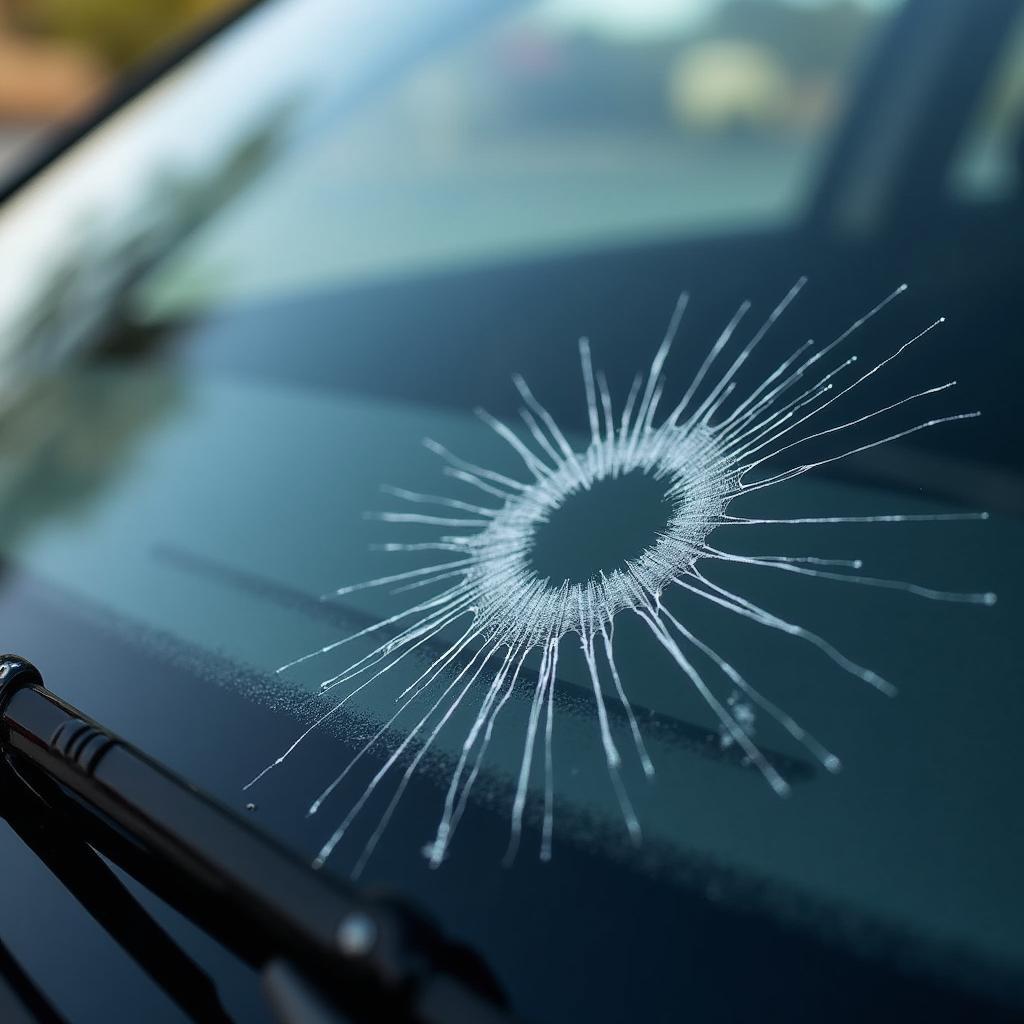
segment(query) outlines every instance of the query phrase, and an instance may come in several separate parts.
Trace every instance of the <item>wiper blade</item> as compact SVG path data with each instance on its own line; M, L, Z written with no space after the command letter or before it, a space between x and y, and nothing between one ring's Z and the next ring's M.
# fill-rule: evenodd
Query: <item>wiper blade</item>
M513 1020L495 979L478 954L445 938L430 921L404 904L344 886L315 871L272 840L50 692L36 669L21 657L0 655L0 747L13 769L3 784L29 786L54 812L72 815L91 844L260 970L272 1005L282 1022L340 1019L406 1021L415 1024L510 1024Z

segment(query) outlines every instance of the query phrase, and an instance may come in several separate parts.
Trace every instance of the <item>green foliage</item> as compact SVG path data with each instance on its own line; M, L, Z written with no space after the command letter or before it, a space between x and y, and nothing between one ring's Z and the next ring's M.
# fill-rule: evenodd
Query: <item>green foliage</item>
M133 0L127 3L123 0L17 0L13 5L13 19L16 27L34 34L64 40L82 45L114 69L120 69L140 59L171 37L199 24L232 4L232 0Z

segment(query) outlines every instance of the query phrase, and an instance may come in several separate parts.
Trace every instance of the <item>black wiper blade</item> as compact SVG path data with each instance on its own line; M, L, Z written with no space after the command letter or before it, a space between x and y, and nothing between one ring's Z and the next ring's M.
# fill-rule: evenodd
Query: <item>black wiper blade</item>
M92 845L262 971L271 1002L282 1021L308 1020L315 1005L323 1021L332 1008L354 1020L408 1021L413 1024L510 1024L513 1020L494 977L476 953L447 939L429 920L402 903L367 894L317 873L281 846L47 690L37 670L21 657L0 655L0 746L12 769L2 784L28 786L56 812L72 815Z

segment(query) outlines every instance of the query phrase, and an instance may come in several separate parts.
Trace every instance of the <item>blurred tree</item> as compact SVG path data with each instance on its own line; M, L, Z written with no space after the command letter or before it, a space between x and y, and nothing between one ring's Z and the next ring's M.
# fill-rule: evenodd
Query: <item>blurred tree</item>
M112 70L119 70L135 62L172 37L200 24L219 11L238 5L239 0L136 0L128 3L123 0L7 0L10 25L21 32L77 43L99 58Z
M17 131L31 133L31 126L72 115L94 100L107 85L109 73L103 62L82 46L69 40L28 36L18 31L11 0L0 0L0 143L6 142L5 155L18 143ZM20 126L13 137L11 125Z

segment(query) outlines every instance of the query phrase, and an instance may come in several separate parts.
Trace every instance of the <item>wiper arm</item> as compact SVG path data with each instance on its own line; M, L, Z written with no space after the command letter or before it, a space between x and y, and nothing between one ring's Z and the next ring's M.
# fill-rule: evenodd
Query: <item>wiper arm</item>
M265 988L282 1022L341 1019L404 1021L413 1024L511 1024L512 1018L493 976L476 953L447 939L425 918L399 902L371 896L319 874L269 838L47 690L36 668L18 656L0 656L0 748L14 769L4 784L30 786L49 807L73 814L91 844L263 972Z

